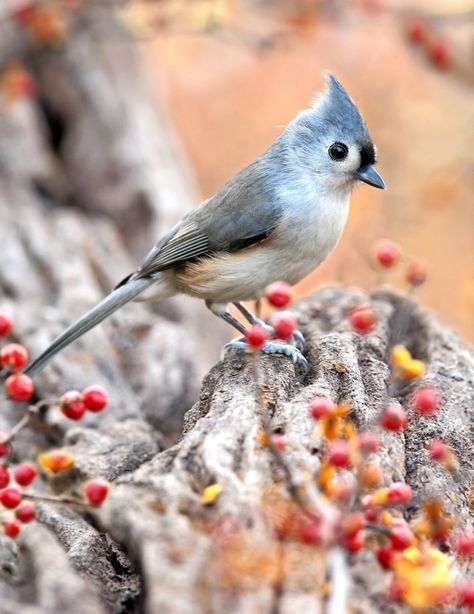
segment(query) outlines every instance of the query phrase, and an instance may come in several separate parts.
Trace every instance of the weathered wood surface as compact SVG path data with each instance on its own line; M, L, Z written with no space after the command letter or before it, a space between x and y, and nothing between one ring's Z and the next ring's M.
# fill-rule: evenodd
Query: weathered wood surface
M85 427L75 426L55 435L79 460L72 480L99 475L115 483L110 500L99 513L82 517L76 511L41 504L41 528L32 525L24 532L20 556L11 544L3 554L2 592L14 611L34 604L33 612L79 612L87 599L89 612L124 612L139 609L149 613L202 611L265 612L325 611L322 587L325 571L324 555L312 546L288 546L279 551L261 501L277 484L284 488L283 476L269 451L260 444L256 434L267 420L271 431L286 432L289 442L285 455L297 482L319 467L321 442L314 435L314 423L308 414L308 404L315 395L322 394L351 403L353 421L359 428L372 427L387 397L389 382L388 354L393 335L403 335L411 349L429 365L427 378L439 387L445 400L443 408L432 420L420 419L410 410L410 427L402 434L383 434L385 446L379 457L388 481L404 479L414 488L416 501L432 494L444 497L447 505L465 524L471 522L474 515L472 425L474 354L460 339L407 299L386 291L370 298L357 290L340 287L326 289L297 307L306 337L310 370L305 376L285 357L258 357L259 387L264 390L264 401L258 404L253 360L230 355L210 372L203 382L200 399L186 415L185 435L176 446L159 451L160 434L142 419L123 421L118 408L109 409L108 420ZM379 612L383 606L384 578L371 554L361 554L350 560L352 612ZM361 338L348 330L346 310L362 300L371 302L381 319L375 333ZM445 438L453 447L461 463L456 478L427 460L426 442L433 437ZM235 547L223 546L209 526L212 522L230 522L233 528L245 529L246 540L239 539ZM224 486L223 492L213 509L202 508L199 497L204 487L217 481ZM273 557L283 554L281 578L266 569ZM243 563L258 552L260 564L251 573ZM56 564L61 570L61 591L54 590ZM418 511L416 503L406 511L410 519ZM69 483L62 480L56 488L64 489ZM55 417L48 416L46 423L51 427ZM407 401L407 390L398 398ZM52 559L52 569L44 561Z

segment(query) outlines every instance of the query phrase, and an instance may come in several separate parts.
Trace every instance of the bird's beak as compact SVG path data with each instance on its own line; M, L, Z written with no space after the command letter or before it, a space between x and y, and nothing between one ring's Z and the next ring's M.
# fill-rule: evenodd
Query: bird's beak
M385 189L385 184L383 179L380 174L376 171L374 167L370 165L368 165L355 172L355 177L361 181L367 184L380 189Z

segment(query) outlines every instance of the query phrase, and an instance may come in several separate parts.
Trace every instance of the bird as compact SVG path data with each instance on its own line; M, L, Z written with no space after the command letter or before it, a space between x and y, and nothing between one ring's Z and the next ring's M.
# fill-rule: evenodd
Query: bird
M278 280L294 285L320 265L336 246L346 223L352 190L361 182L385 190L384 180L375 169L376 149L366 124L354 101L332 73L325 72L326 87L313 100L310 107L300 112L264 153L232 178L214 195L186 215L155 244L136 271L126 277L100 302L63 332L24 370L29 377L38 374L55 355L130 301L160 300L182 293L203 300L210 310L245 336L247 328L228 311L232 302L250 324L262 323L242 302L261 299L268 284ZM286 354L296 361L307 365L296 335L295 342L287 344L267 341L262 350ZM242 337L226 345L226 349L249 349Z

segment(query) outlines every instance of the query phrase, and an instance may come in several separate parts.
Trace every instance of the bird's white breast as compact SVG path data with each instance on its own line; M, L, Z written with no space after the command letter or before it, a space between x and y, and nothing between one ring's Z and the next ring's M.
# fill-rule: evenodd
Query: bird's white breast
M347 218L349 205L349 194L334 196L316 195L314 188L308 188L305 193L300 189L296 199L294 190L280 193L284 214L277 228L266 241L246 249L229 254L224 254L187 266L184 271L175 274L175 278L178 290L211 301L224 303L228 302L254 299L263 295L265 287L276 280L283 280L292 285L298 282L315 269L335 247L341 235Z

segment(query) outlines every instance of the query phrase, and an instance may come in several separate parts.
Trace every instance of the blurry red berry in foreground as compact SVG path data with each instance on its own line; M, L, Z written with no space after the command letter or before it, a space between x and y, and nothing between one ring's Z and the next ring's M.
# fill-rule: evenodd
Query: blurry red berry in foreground
M297 329L298 323L295 315L290 312L278 312L273 315L270 321L270 325L274 328L274 334L276 338L284 340L290 340Z
M17 373L10 376L5 382L5 388L10 398L15 401L25 401L31 398L34 392L34 385L32 379L26 375L21 373Z
M407 414L402 406L396 403L390 403L381 415L380 418L380 423L385 429L396 432L402 431L406 426L408 422Z
M23 523L27 523L33 521L36 517L36 511L34 505L29 503L25 503L18 507L15 511L15 515L17 519Z
M285 282L281 281L276 281L266 287L265 291L268 302L273 306L280 309L285 307L289 305L292 301L293 296L291 286Z
M9 308L4 307L0 307L0 338L6 337L9 333L13 325L13 314Z
M375 258L379 265L385 268L389 268L398 263L401 255L401 250L398 244L388 239L381 239L375 243L374 250Z
M330 444L328 448L328 453L327 453L329 462L336 467L343 468L349 468L351 465L349 453L349 447L347 441L340 440L342 441L335 441Z
M109 486L106 482L98 480L91 480L84 485L84 492L88 501L90 505L95 506L100 506L105 500L108 494L109 490Z
M22 500L22 494L16 487L10 487L0 491L0 503L5 507L11 509L16 508Z
M98 385L93 385L86 388L82 391L83 401L86 408L90 411L95 412L99 412L103 410L108 404L109 400L108 392L102 386Z
M457 593L459 604L465 607L474 608L474 579L465 583L458 587Z
M427 274L426 271L426 267L422 263L416 262L412 262L408 267L405 274L406 279L409 284L415 287L421 285L425 282Z
M440 395L437 389L432 386L425 385L418 388L413 392L412 398L415 409L422 415L431 415L438 409L441 399Z
M412 533L408 527L402 526L397 526L390 530L390 538L392 545L395 550L404 550L411 546L414 541L414 537Z
M388 502L393 505L407 503L412 500L413 494L412 489L407 483L403 482L393 482L389 487Z
M255 325L248 329L245 335L245 339L249 346L253 349L257 350L262 348L265 344L269 337L269 334L265 328L259 325Z
M37 477L38 473L35 467L31 463L26 462L22 463L15 469L14 474L15 481L22 486L27 486Z
M443 460L451 450L450 446L442 440L432 440L428 445L428 451L430 455L433 460Z
M361 451L367 454L374 453L378 451L380 447L380 439L378 435L374 433L370 432L361 432L358 437L359 444Z
M0 352L0 362L1 366L9 370L14 371L20 370L28 363L28 353L25 347L19 344L12 343L4 346Z
M352 309L349 316L350 322L353 329L358 333L362 334L366 334L373 330L375 326L376 322L376 317L374 312L371 307L362 305L360 305Z
M474 531L471 529L467 529L460 532L454 537L453 544L453 548L460 556L469 557L474 556Z
M4 434L0 432L0 458L8 455L10 450L8 445L6 444L2 441L5 436Z
M277 450L282 451L284 450L287 444L287 438L284 434L280 434L276 433L278 434L273 434L271 437L271 441Z
M3 523L3 525L4 533L9 537L14 538L18 536L21 530L21 526L19 522L17 521L7 521Z
M380 564L386 569L390 569L395 553L393 546L389 544L380 548L377 552L377 558Z
M348 551L352 553L356 553L362 549L365 543L365 534L362 530L357 532L350 535L343 536L342 540L342 544L344 548Z
M335 407L334 403L326 397L316 397L312 402L310 408L310 412L312 417L317 420L327 416L331 414Z
M86 407L83 399L83 395L79 391L71 390L64 393L59 400L59 406L62 413L71 420L80 420L84 415L86 411Z

